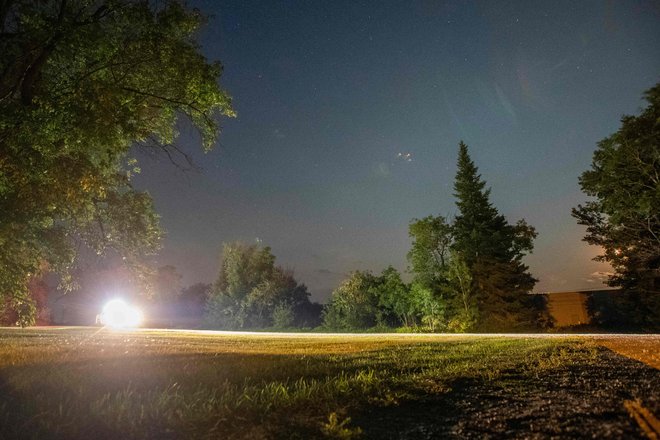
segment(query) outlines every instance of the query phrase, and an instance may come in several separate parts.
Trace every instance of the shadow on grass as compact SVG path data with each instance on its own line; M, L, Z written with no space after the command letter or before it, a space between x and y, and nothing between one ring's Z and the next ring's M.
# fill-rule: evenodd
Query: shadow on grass
M298 438L312 438L317 434L321 419L337 405L336 399L343 395L335 392L337 382L359 385L365 353L351 353L333 361L326 355L312 355L225 353L200 354L187 353L122 357L114 354L108 357L55 363L4 367L0 372L0 439L37 438L61 439L150 438L157 439L180 438L198 438L198 432L210 438L280 438L283 432L297 433ZM312 398L318 394L318 401L305 401L307 389ZM353 401L357 398L349 393L346 397ZM301 408L300 414L288 410Z

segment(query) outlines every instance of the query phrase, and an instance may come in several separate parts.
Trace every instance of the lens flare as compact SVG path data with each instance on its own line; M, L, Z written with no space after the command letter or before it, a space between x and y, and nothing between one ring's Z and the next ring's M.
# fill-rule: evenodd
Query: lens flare
M141 324L143 319L142 312L137 308L129 305L119 298L108 302L105 305L100 316L100 322L106 326L116 328L124 328L137 327Z

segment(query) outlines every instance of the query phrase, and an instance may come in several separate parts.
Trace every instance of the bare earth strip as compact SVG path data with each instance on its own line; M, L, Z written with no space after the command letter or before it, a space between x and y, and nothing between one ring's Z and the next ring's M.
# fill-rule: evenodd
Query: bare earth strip
M633 337L623 336L613 337L594 338L597 343L615 352L627 357L643 362L648 365L660 370L660 335L649 335ZM628 400L624 402L624 406L631 416L650 440L660 440L660 421L657 415L645 407L645 403L639 400Z
M626 335L608 336L594 337L596 342L605 347L620 354L645 363L657 369L660 369L660 335L644 335L630 336Z

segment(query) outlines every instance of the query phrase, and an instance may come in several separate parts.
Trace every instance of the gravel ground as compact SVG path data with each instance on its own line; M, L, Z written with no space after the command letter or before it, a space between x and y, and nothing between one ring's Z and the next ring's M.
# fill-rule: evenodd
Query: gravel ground
M623 406L626 400L640 399L643 405L656 415L660 413L660 371L645 364L625 357L600 347L600 361L594 364L576 365L558 368L536 378L522 377L517 372L510 372L492 382L469 380L456 382L451 385L451 391L440 396L387 408L373 408L353 419L353 425L362 427L366 439L431 439L444 438L489 439L575 439L579 438L618 439L643 439L647 438Z
M643 362L660 370L660 335L645 335L642 337L630 337L626 336L614 337L599 337L593 338L596 342L620 354Z

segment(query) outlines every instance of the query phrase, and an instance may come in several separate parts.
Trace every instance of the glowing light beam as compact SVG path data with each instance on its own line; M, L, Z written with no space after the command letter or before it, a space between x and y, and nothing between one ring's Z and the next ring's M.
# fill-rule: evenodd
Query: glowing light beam
M100 323L107 327L118 328L127 328L138 327L142 324L143 318L142 312L137 308L128 304L120 299L114 299L105 304L99 317Z

